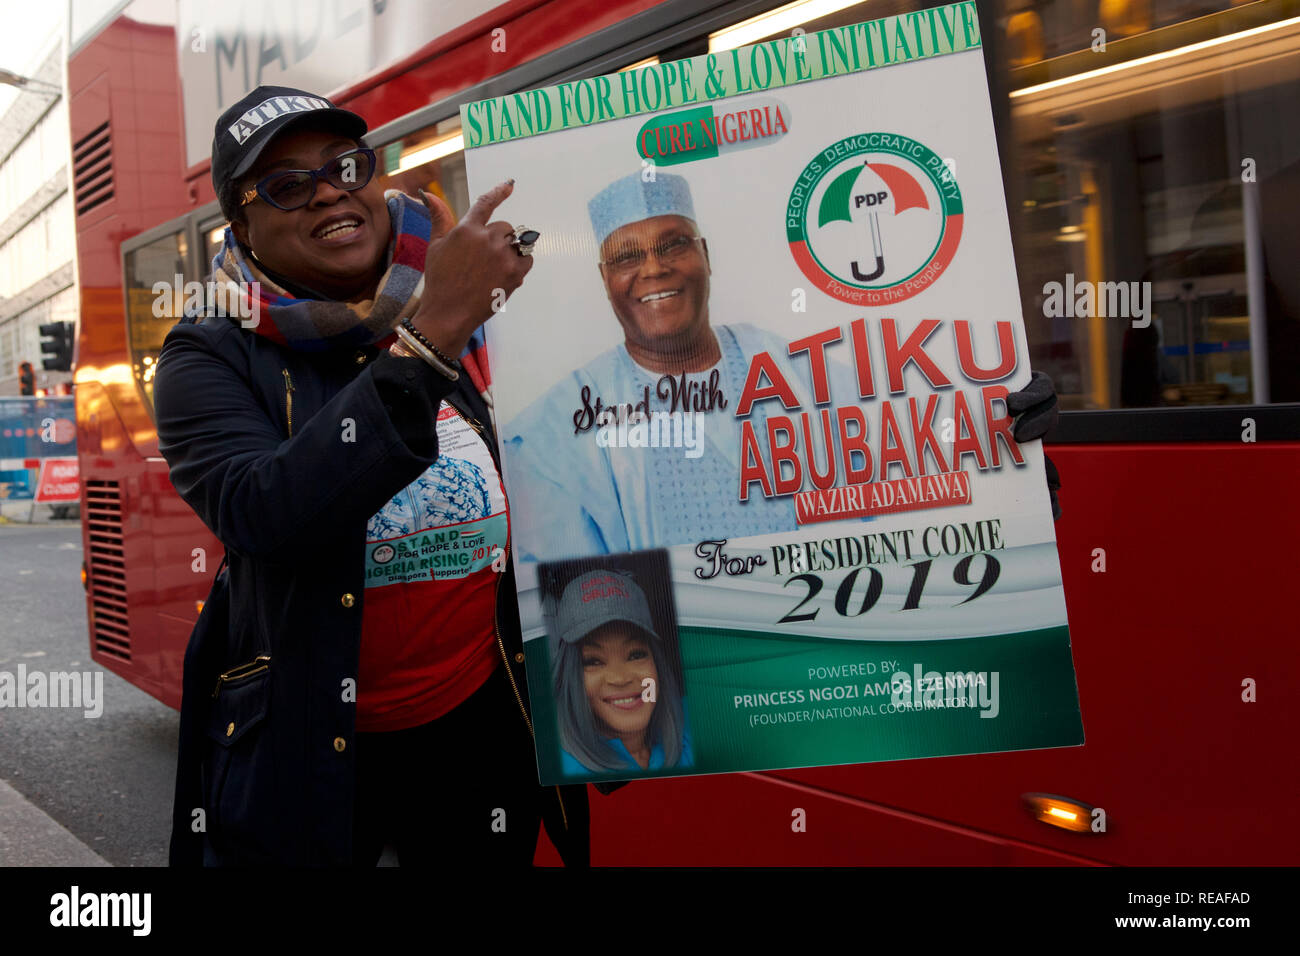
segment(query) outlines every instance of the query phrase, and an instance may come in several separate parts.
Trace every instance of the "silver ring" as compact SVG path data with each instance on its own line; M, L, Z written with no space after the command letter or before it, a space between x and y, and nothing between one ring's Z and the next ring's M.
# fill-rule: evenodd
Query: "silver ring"
M522 225L515 228L510 242L519 256L531 256L536 242L541 235L538 231Z

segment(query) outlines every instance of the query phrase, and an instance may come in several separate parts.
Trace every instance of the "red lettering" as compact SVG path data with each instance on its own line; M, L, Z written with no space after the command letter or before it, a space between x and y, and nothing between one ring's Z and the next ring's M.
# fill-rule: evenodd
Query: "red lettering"
M681 152L683 149L679 137L679 128L678 124L674 124L669 127L669 133L671 148L671 152Z
M701 125L706 145L717 145L719 135L717 124L718 121L716 117L709 117L701 120Z
M987 386L982 389L983 405L991 460L994 467L1000 466L1000 458L998 440L1005 442L1009 453L1016 464L1023 464L1024 460L1012 431L1013 418L1006 415L994 418L992 406L993 401L1002 401L1004 410L1009 389L1000 386Z
M838 429L843 458L846 484L850 485L871 481L873 472L873 460L868 444L868 431L866 419L858 406L842 406L837 409ZM864 465L858 469L853 466L853 456L855 452L860 453L864 460ZM858 424L857 434L849 435L846 424L850 419Z
M767 420L767 435L772 461L772 473L775 480L775 495L790 495L799 490L802 484L802 470L799 460L793 422L787 416L773 416ZM788 478L784 477L783 465L787 462L793 467L793 475ZM778 442L777 433L782 433L788 438L788 442Z
M934 388L950 385L950 381L924 351L923 343L941 324L940 320L934 319L923 320L908 338L899 346L897 338L897 323L895 319L882 319L882 338L884 343L890 393L904 392L903 371L909 362L913 362Z
M741 443L741 461L739 501L748 501L748 487L751 482L758 481L765 497L771 497L773 493L771 483L763 463L764 459L753 429L752 422L748 420L742 422Z
M902 443L900 431L890 402L882 402L881 407L881 448L879 466L881 480L889 480L888 468L893 464L900 464L905 477L914 477L913 469Z
M776 365L770 354L765 351L756 354L751 361L746 381L736 408L736 417L748 416L754 402L776 397L781 400L786 409L797 409L799 404L790 386ZM771 384L764 386L759 385L760 377L765 374Z
M956 391L954 405L956 438L953 448L953 470L961 470L963 466L962 458L967 454L974 454L980 471L988 468L981 444L975 434L975 430L964 392Z
M936 459L940 474L949 470L932 426L933 417L938 408L939 396L931 394L928 398L923 422L918 416L918 403L915 397L909 398L909 408L915 447L917 451L919 474L925 476L927 472L925 452L928 447Z
M581 591L583 603L608 597L621 597L626 598L628 595L625 589L614 583L612 577L607 576L599 578L593 578L583 582Z
M791 342L788 348L789 353L792 357L800 352L808 351L814 386L814 396L815 404L825 404L830 401L825 352L826 345L839 341L843 335L838 327L833 327L822 332Z
M868 341L865 329L865 319L859 318L852 322L850 328L852 344L860 397L864 399L874 398L875 393Z
M778 131L783 134L788 133L788 128L784 120L779 105L775 110L775 119L773 125L773 135Z
M750 112L752 126L754 131L753 135L755 138L767 136L765 128L763 111L758 109L752 109Z
M802 413L801 420L804 445L807 449L808 473L816 489L825 490L834 487L836 474L836 458L832 439L833 428L829 409L823 408L820 413L827 465L827 471L821 474L817 469L817 458L810 430L810 415L806 412Z
M1017 363L1017 357L1015 352L1012 326L1009 321L996 321L999 350L999 366L990 370L981 369L976 363L973 354L972 338L969 320L955 320L956 341L959 364L966 377L974 381L994 381L1005 377L1013 371Z
M727 143L734 143L737 137L735 129L736 121L736 115L733 113L727 113L721 118L724 138Z

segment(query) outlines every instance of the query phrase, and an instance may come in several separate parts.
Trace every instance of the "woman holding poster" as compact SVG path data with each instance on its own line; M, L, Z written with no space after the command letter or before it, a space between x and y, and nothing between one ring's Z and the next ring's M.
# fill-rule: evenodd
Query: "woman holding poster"
M212 162L214 186L230 225L214 266L215 280L238 314L212 304L170 330L159 360L155 389L159 443L175 488L224 544L230 561L206 603L186 654L171 858L173 865L374 865L388 844L404 866L470 869L530 866L542 822L567 865L590 860L586 789L538 786L511 565L508 508L500 476L482 356L471 345L497 294L514 292L532 267L528 233L490 216L513 190L507 181L485 193L458 224L445 204L382 191L362 117L300 90L260 86L216 122Z

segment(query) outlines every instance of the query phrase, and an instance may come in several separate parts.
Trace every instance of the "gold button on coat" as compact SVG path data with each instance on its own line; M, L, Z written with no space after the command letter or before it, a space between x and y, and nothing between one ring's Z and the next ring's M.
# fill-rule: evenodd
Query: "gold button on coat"
M333 742L334 749L340 753L344 751L346 747L346 742L344 738L340 737L336 737Z
M230 722L226 729L226 736L228 737L232 736L235 729L235 725L234 722Z
M355 363L358 365L364 365L367 360L365 353L358 351L355 356Z
M525 655L521 652L515 654L515 659L517 663L523 663L525 659Z
M355 596L351 593L344 593L341 598L341 602L344 607L351 608L355 603Z

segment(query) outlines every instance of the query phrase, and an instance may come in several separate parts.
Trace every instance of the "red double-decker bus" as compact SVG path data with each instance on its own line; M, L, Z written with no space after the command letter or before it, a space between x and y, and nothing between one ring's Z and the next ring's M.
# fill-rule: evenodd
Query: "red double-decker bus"
M1298 778L1287 740L1300 719L1293 683L1300 663L1287 595L1295 577L1300 511L1283 484L1300 458L1300 273L1296 273L1300 172L1300 80L1300 5L1290 0L1043 0L984 4L981 25L1033 365L1054 376L1065 412L1047 447L1063 478L1058 537L1087 744L1075 748L639 782L608 796L591 795L595 864L1262 864L1295 862L1300 843L1288 818ZM204 280L224 226L209 180L210 131L219 112L261 82L318 90L366 118L391 185L436 191L461 213L467 206L458 104L508 92L921 8L933 3L742 0L495 0L248 3L134 0L82 24L74 4L69 89L81 312L75 381L91 652L94 659L174 708L179 705L183 651L223 549L171 487L154 428L151 376L172 316L155 308L155 284ZM1068 305L1083 282L1115 298L1122 283L1143 323L1098 308L1080 316ZM1105 830L1068 822L1089 807L1105 810ZM538 862L559 862L544 839Z

